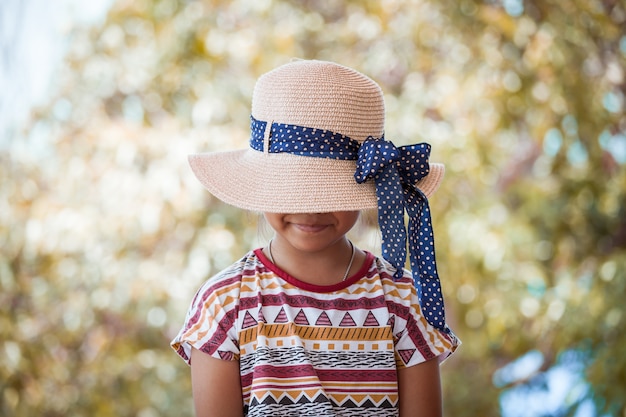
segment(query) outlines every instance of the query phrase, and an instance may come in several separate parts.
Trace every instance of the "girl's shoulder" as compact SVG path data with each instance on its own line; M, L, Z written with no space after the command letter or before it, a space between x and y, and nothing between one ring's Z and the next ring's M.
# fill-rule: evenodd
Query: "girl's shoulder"
M386 298L392 298L412 302L412 296L417 295L412 273L410 270L404 269L402 278L398 279L393 278L396 271L395 267L382 257L376 255L370 269L371 276L376 275L382 285Z
M402 286L408 284L413 284L413 276L410 270L406 269L403 270L403 275L401 279L394 279L394 275L397 269L389 262L380 256L374 256L374 259L371 265L370 273L371 272L378 274L383 281L398 284Z
M206 298L208 294L216 294L214 293L224 294L228 293L232 296L234 292L238 292L244 275L254 274L260 265L260 261L253 251L250 251L241 258L227 267L223 269L206 280L200 287L197 292L194 302L199 298Z
M245 274L253 273L262 264L254 251L249 251L244 256L220 271L210 277L207 281L207 283L239 278L240 279Z

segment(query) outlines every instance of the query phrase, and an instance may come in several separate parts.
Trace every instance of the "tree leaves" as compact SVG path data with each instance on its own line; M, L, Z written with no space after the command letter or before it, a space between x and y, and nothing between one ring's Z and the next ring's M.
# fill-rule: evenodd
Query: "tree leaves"
M192 415L188 368L167 348L196 289L206 277L268 239L256 216L223 205L203 191L185 164L188 153L246 147L252 89L257 76L295 57L333 60L360 70L379 82L386 95L387 137L399 145L426 140L433 145L433 160L447 164L446 180L431 202L439 261L450 323L465 344L441 367L448 415L499 415L499 395L511 387L537 384L564 352L584 352L589 393L600 409L619 416L626 408L621 390L625 374L623 298L626 266L624 131L625 9L617 2L550 1L497 3L465 1L305 2L190 1L117 1L103 26L73 32L65 69L58 81L58 96L34 114L29 139L0 156L0 336L0 408L2 415ZM545 360L535 373L504 386L493 385L494 372L528 352L539 352ZM354 231L358 245L379 252L375 230Z

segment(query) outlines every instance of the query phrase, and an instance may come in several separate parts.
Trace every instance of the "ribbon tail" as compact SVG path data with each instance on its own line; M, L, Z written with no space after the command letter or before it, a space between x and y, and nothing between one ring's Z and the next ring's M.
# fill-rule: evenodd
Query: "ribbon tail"
M409 221L408 232L410 261L414 279L423 313L426 320L434 327L447 333L450 329L446 326L444 302L439 278L436 265L433 230L428 199L417 187L409 187L404 190L407 201L407 210L409 214Z
M382 256L396 268L394 279L400 279L404 274L404 268L406 257L406 249L407 235L404 222L404 201L399 174L394 166L387 166L383 172L378 174L375 179L376 183L376 190L378 202L378 219L382 240Z

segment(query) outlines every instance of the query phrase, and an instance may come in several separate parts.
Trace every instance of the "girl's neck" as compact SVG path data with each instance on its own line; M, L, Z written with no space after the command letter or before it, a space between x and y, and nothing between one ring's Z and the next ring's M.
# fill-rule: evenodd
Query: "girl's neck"
M289 242L278 235L264 248L264 253L272 262L282 270L301 281L317 285L334 285L348 278L361 267L365 259L365 253L357 248L346 237L323 249L316 251L305 251L292 246Z

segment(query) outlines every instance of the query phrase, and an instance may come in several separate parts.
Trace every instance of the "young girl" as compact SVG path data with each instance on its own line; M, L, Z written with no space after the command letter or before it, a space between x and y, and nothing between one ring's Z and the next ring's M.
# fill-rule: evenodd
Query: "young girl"
M444 165L428 163L430 145L420 144L398 148L384 139L384 103L381 89L373 80L350 68L323 61L293 61L260 77L253 92L250 149L189 156L195 176L208 190L223 201L240 208L262 213L276 234L266 246L250 252L233 265L209 279L195 295L183 327L171 345L191 366L194 405L199 416L442 416L439 365L460 343L445 323L443 303L436 267L428 197L440 186ZM377 208L382 238L382 258L355 247L345 235L356 224L360 210ZM405 269L407 242L412 272ZM408 231L404 223L405 210L409 217Z

